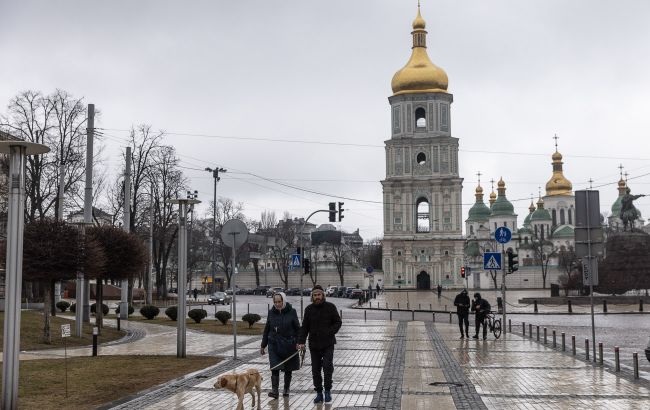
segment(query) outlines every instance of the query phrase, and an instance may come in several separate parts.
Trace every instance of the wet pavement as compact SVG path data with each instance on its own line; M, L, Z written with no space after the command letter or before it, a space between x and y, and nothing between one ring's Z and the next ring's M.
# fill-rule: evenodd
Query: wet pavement
M232 336L187 331L187 353L222 356L226 359L219 364L104 406L119 409L235 409L237 401L235 395L227 391L214 389L213 384L221 374L256 367L263 375L262 409L269 409L507 409L650 409L650 377L642 349L638 351L641 364L641 379L634 379L632 369L626 365L627 349L633 349L638 338L632 330L647 326L648 316L615 314L597 316L601 337L619 340L630 346L621 350L622 372L616 372L605 348L605 360L602 366L585 358L583 333L590 335L590 317L583 315L549 315L511 314L514 333L503 334L498 340L490 333L487 340L460 339L455 314L444 313L444 304L451 310L451 291L440 298L430 292L402 294L380 295L373 303L431 304L435 312L392 311L353 308L353 300L330 298L343 313L343 326L339 333L334 358L335 368L332 404L314 405L309 356L305 360L305 366L294 374L290 398L269 399L270 379L268 356L259 355L260 336L243 336L238 338L238 360L233 360ZM129 338L100 347L100 354L176 354L176 328L131 321L122 324L129 329ZM268 299L258 296L242 296L237 305L238 316L250 311L265 316ZM529 335L528 323L548 328L547 343ZM45 352L23 352L20 358L62 357L63 351L52 350ZM68 355L90 355L90 348L68 349ZM560 347L560 329L566 330L567 349L563 352ZM571 334L577 334L576 356L572 354L569 343ZM558 333L556 347L552 345L551 328ZM295 307L300 307L299 297L289 297ZM521 334L521 321L526 321L526 336ZM249 395L244 402L246 408L251 408ZM227 310L228 306L219 306L216 310Z

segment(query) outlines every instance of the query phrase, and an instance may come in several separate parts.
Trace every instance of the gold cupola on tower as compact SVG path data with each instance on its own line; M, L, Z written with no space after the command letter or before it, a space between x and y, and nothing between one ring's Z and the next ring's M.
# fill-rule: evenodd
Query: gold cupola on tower
M555 153L553 153L552 158L553 175L546 185L546 195L549 196L568 195L572 195L572 184L563 174L563 169L562 154L558 152L556 147Z
M392 79L391 85L394 95L413 93L441 92L446 93L448 86L448 78L446 72L441 68L432 63L427 53L426 46L426 39L427 31L425 30L426 24L420 13L420 6L418 3L418 10L417 15L412 25L413 29L412 33L413 39L412 53L410 58L404 67L395 73Z

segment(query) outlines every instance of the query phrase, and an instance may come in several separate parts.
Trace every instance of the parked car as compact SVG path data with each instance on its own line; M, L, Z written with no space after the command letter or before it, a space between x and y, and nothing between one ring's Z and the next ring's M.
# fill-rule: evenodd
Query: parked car
M175 293L173 294L177 293L177 288L169 288L168 291L168 293Z
M346 298L350 298L350 294L357 288L351 287L347 287L346 292L344 296Z
M304 288L302 292L302 295L305 296L310 296L311 294L312 288Z
M346 297L348 289L353 289L352 287L340 286L342 287L338 287L338 297Z
M352 299L358 299L362 294L363 296L364 291L360 289L352 289L348 297Z
M331 286L327 288L326 292L326 296L335 296L338 292L338 286Z
M225 290L225 293L229 295L232 295L233 293L233 292L232 288L229 288Z
M284 290L284 288L280 287L273 287L267 290L266 297L271 297L277 292L283 292Z
M208 299L208 304L211 305L221 304L224 305L228 304L229 305L232 301L232 297L224 292L215 292L215 293L209 296Z
M285 290L285 294L288 296L299 296L301 292L300 293L300 288L288 288Z
M256 295L266 295L267 291L272 287L267 285L261 285L263 286L259 286L254 289L253 290L253 294Z

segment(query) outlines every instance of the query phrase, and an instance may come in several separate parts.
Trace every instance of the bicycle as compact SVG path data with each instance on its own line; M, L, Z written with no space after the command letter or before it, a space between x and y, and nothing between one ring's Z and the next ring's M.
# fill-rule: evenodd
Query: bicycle
M500 337L502 329L501 320L496 318L493 312L489 312L486 316L486 318L489 330L493 333L496 339Z

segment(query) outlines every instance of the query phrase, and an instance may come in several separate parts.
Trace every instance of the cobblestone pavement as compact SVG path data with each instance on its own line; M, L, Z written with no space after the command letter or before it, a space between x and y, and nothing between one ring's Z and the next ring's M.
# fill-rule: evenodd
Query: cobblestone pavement
M109 405L104 408L128 409L235 409L237 401L235 395L227 391L214 389L213 385L220 374L255 367L263 374L262 409L495 409L646 409L650 407L650 382L645 379L635 380L626 372L616 374L607 366L598 366L583 360L580 350L577 356L559 351L533 339L516 334L505 334L496 341L491 334L487 340L459 339L457 324L416 320L412 321L360 320L347 319L340 331L334 357L335 367L332 404L314 405L309 358L305 359L305 367L294 374L290 398L273 400L267 396L270 389L270 374L267 356L259 356L259 337L252 337L239 346L240 361L228 359L217 365ZM227 357L231 353L223 346L218 353ZM246 408L251 408L249 395L244 401ZM212 345L206 352L219 350Z

